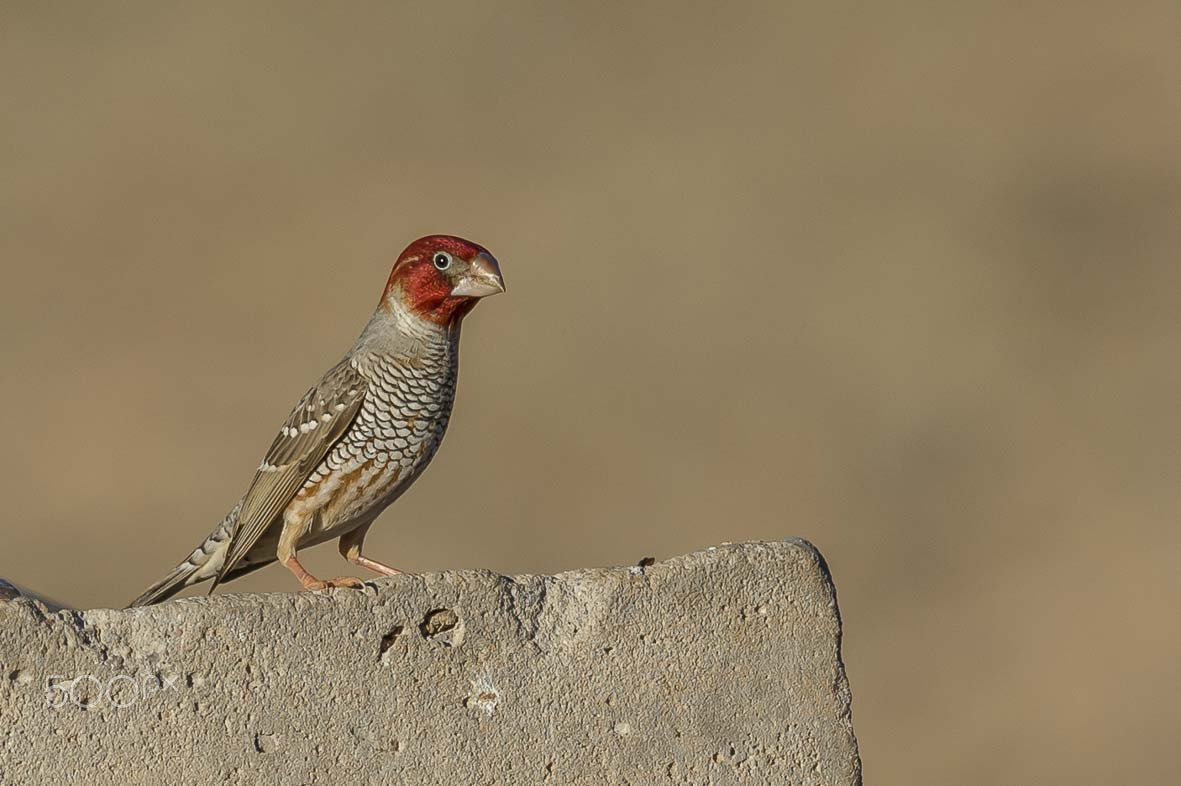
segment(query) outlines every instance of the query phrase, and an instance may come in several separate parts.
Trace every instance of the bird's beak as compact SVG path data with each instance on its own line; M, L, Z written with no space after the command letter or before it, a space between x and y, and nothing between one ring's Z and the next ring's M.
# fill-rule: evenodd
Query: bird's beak
M451 296L480 298L500 293L505 291L505 284L497 261L489 254L481 251L470 263L469 270L451 290Z

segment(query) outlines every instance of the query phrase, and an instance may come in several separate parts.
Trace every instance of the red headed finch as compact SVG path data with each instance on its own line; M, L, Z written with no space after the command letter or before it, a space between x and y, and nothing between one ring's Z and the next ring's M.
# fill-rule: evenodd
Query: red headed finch
M339 551L349 562L385 575L397 575L399 571L362 555L363 538L374 519L418 478L436 453L449 421L458 371L458 345L462 321L480 299L506 289L496 259L481 246L454 236L437 235L417 239L404 250L394 265L375 313L350 351L302 397L284 423L242 498L204 542L173 570L132 602L132 607L156 603L193 584L212 579L212 587L278 560L309 590L335 586L361 587L360 579L345 577L324 581L313 576L298 562L298 549L339 537Z

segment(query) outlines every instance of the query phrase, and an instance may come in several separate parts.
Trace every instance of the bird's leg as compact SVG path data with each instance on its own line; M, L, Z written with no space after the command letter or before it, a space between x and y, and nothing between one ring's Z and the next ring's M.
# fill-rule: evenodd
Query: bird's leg
M338 544L341 555L349 562L358 566L363 567L385 576L395 576L402 575L403 571L370 559L361 554L362 545L369 526L366 524L347 533L340 538Z
M283 560L283 565L293 572L304 588L308 590L321 590L333 587L345 587L357 589L363 588L364 584L361 579L350 576L343 576L328 580L321 580L316 578L305 569L294 554Z
M348 576L339 577L329 580L320 580L308 572L299 561L296 554L296 543L302 533L301 528L292 526L288 521L284 526L280 536L277 551L278 560L294 574L304 588L308 590L321 590L333 587L363 588L364 584L359 578Z

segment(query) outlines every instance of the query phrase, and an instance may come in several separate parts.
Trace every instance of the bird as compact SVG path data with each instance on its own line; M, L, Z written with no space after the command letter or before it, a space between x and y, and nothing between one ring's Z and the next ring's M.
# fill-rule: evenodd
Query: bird
M360 579L348 575L323 581L309 573L299 561L298 550L337 538L340 554L350 563L385 576L398 576L401 571L363 555L364 538L374 520L418 479L437 452L450 418L458 373L460 326L479 300L506 291L498 260L484 247L454 235L431 235L414 240L396 259L375 312L352 347L294 406L261 462L243 496L219 524L189 556L130 603L130 608L155 604L192 585L210 581L209 594L219 585L276 561L287 567L306 590L364 586Z

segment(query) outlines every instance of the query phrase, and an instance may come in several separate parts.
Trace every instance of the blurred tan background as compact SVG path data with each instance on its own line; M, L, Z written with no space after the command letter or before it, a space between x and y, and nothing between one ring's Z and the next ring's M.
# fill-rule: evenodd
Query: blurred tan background
M471 236L500 257L510 289L469 318L456 417L436 465L370 534L370 553L410 571L483 567L503 572L548 572L672 555L721 542L804 535L823 549L835 575L846 625L845 651L867 783L1170 783L1177 773L1181 472L1181 4L1166 3L904 4L309 4L14 4L0 11L0 289L4 518L0 575L75 605L122 605L187 553L237 499L291 404L349 345L369 315L396 254L413 237L438 230ZM273 566L226 589L294 591L293 577ZM310 568L333 575L345 567L330 546L311 553Z

